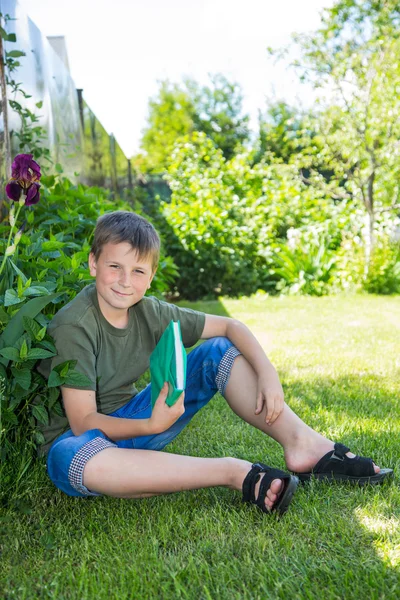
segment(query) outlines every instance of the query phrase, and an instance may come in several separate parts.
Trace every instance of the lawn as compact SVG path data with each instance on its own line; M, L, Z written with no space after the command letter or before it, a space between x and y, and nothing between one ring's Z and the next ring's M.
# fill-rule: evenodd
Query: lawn
M258 296L246 299L184 304L204 311L239 318L251 328L280 373L287 403L310 425L332 439L343 442L356 452L374 458L379 465L393 467L397 474L392 482L363 488L314 482L301 486L283 519L262 514L256 507L242 503L240 494L225 488L213 488L138 500L125 500L106 497L82 499L64 496L46 477L44 462L40 461L21 479L3 507L1 521L3 555L0 574L0 595L7 599L155 599L315 599L392 599L400 597L400 359L400 300L396 297L350 296L318 298L273 298ZM221 396L217 395L166 450L171 452L205 457L234 456L252 461L262 461L284 469L281 447L261 432L238 419Z

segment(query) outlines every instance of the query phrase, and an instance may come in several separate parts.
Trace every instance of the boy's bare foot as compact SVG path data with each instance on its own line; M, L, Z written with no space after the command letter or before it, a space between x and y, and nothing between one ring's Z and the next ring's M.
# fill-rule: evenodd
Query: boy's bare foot
M305 473L310 472L324 455L334 450L334 442L331 441L318 434L312 439L308 438L304 440L294 440L294 444L289 448L285 448L285 460L287 469L295 473ZM350 458L356 457L351 451L345 454ZM379 473L381 468L374 464L375 473Z

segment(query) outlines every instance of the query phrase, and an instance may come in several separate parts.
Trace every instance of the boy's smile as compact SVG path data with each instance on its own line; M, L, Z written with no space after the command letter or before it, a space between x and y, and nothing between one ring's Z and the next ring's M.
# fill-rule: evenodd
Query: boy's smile
M116 244L108 243L104 245L97 261L91 252L89 256L89 264L90 274L96 278L96 287L100 309L106 319L116 327L126 327L128 320L128 309L141 300L149 287L154 276L151 257L139 260L137 251L133 249L129 243L125 242Z

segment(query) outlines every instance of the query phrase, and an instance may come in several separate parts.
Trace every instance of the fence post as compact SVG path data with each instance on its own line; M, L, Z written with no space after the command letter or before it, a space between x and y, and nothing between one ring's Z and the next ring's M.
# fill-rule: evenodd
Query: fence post
M1 105L3 117L3 142L2 147L0 150L0 159L4 154L4 165L0 164L0 180L7 180L11 175L11 147L8 122L8 105L7 96L6 79L3 40L2 36L0 34L0 77L1 99ZM0 221L1 219L1 211L4 197L2 192L0 195ZM3 18L0 19L0 24L3 25ZM5 189L3 185L1 189Z
M84 134L84 124L83 105L83 90L82 88L78 89L79 88L76 89L78 98L79 114L82 127L82 131Z
M117 172L116 159L115 138L112 132L110 135L110 146L111 168L111 178L112 188L116 194L117 192L118 194L118 181Z
M132 170L131 160L129 159L127 159L128 169L128 189L131 190L133 189Z

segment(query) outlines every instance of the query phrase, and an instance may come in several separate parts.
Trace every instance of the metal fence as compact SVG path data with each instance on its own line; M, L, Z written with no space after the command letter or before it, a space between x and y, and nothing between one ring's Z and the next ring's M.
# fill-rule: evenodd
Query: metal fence
M20 152L16 133L21 127L21 117L9 106L9 100L15 100L38 116L38 124L46 134L44 143L49 150L53 161L62 165L64 174L72 180L107 187L119 193L132 186L130 164L113 135L107 132L83 98L83 90L77 90L70 74L63 38L46 38L19 5L16 0L0 0L0 12L11 17L7 27L7 33L16 33L16 42L4 41L4 51L20 50L26 53L20 60L21 65L14 73L14 79L21 83L21 87L30 98L25 98L18 92L15 98L8 85L5 97L1 97L0 132L0 178L1 190L4 190L4 182L10 177L7 150L4 113L7 110L11 157ZM36 104L42 102L41 109L36 108Z

